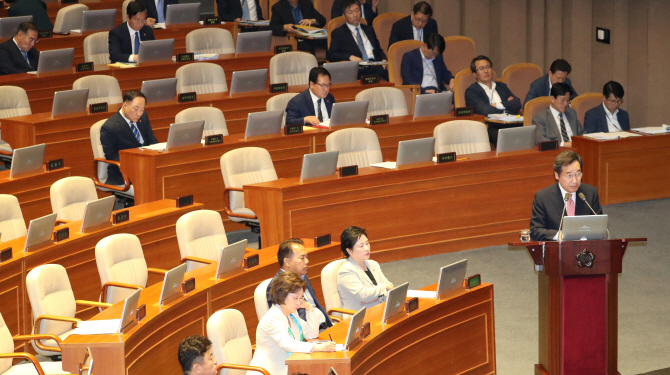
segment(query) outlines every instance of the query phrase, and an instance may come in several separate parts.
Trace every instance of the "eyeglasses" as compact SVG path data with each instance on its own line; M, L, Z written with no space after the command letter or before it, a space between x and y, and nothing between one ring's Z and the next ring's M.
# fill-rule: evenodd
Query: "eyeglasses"
M616 99L612 100L610 99L606 99L608 103L609 103L613 105L621 105L623 103L623 99Z
M476 69L479 71L482 72L486 70L490 70L493 68L489 65L485 65L487 66L482 66Z
M317 85L324 89L329 89L333 86L332 85L331 83L327 84L318 84L317 82L316 86Z
M582 172L577 172L573 174L566 174L562 175L566 180L570 181L574 179L577 180L581 179L583 174Z

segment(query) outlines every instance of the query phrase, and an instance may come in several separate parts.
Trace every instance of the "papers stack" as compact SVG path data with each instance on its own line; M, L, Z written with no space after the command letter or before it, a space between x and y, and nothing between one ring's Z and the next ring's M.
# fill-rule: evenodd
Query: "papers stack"
M388 62L380 61L370 61L366 62L362 61L360 63L359 61L359 66L379 66L388 65Z
M327 30L325 29L321 29L310 27L300 26L302 27L296 26L294 24L293 28L297 31L299 36L308 37L318 39L323 39L327 38Z
M164 23L155 23L153 26L154 29L166 29L166 24Z
M74 335L85 335L108 334L116 334L120 326L120 319L111 319L109 320L102 320L82 321L77 323L77 328L74 329L71 334Z
M106 64L110 67L126 68L133 67L137 66L137 63L133 62L129 62L125 63L118 62L116 63Z
M217 60L219 58L219 54L213 54L199 53L195 53L194 55L194 59L197 61L213 60Z
M147 150L151 150L159 152L162 152L166 150L167 142L163 142L165 143L159 143L147 146L141 147L140 148L140 149Z
M630 137L635 137L640 135L632 133L626 132L600 132L598 133L592 133L584 135L585 137L600 140L615 140Z
M396 162L381 162L379 163L374 163L369 165L373 167L374 167L390 169L397 169Z
M670 133L670 125L665 125L665 124L660 127L651 127L637 128L631 129L634 131L652 135L655 134L665 134Z
M503 122L507 123L518 122L523 122L524 118L523 116L504 114L491 114L487 116L489 119Z
M269 26L270 22L269 20L259 20L255 21L247 20L243 20L238 23L241 26Z

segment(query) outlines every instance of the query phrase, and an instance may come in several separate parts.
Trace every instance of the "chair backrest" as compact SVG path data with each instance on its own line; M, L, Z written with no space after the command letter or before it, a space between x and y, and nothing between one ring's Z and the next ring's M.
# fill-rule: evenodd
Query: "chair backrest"
M203 120L205 121L204 125L203 138L210 135L218 134L229 135L224 114L220 109L213 107L191 107L193 108L188 108L178 113L175 118L175 123Z
M100 130L102 126L106 121L106 119L98 121L91 126L90 131L90 139L94 158L105 158L100 138ZM107 172L108 170L108 164L104 163L98 163L97 174L99 182L106 183L108 176Z
M84 50L84 58L86 62L92 62L96 65L104 65L110 63L108 44L108 31L104 31L100 32L97 32L87 36L84 40L83 48ZM124 8L124 15L125 13L125 6Z
M188 64L181 67L176 71L177 85L177 93L195 92L201 94L224 92L228 91L225 75L223 68L219 65L211 63L203 63L201 62Z
M359 92L355 97L355 101L368 101L369 103L367 115L371 116L383 114L387 114L391 117L404 116L408 115L407 103L406 102L405 95L400 89L392 87L376 87L374 88L366 89Z
M15 86L0 86L0 119L12 117L32 114L28 97L25 89Z
M395 43L391 46L389 46L387 57L389 62L388 68L389 74L389 81L393 83L397 86L403 83L401 76L401 64L402 58L405 53L420 47L423 45L423 42L415 40L404 40Z
M232 309L224 309L216 312L209 317L206 326L208 339L212 342L212 352L218 364L228 364L249 365L252 358L252 347L246 326L246 323L243 315L240 311ZM219 375L245 375L247 370L222 369Z
M85 177L74 176L64 178L57 181L50 187L50 198L53 213L57 213L57 219L74 221L83 219L84 211L86 202L98 199L95 185L92 179Z
M54 24L53 32L57 33L62 32L69 32L75 29L81 29L83 16L83 12L90 10L87 6L83 4L74 4L61 8L58 12Z
M603 94L595 92L590 92L581 94L572 100L570 107L577 113L577 117L581 124L584 125L584 121L585 113L589 110L602 103L603 101Z
M435 138L435 154L450 152L456 152L457 155L491 151L486 125L481 122L469 120L455 120L440 124L435 127L433 134Z
M543 110L550 105L550 97L546 96L547 97L539 97L531 100L526 103L524 107L524 118L523 125L528 126L532 125L532 118L538 113Z
M470 67L471 60L476 57L475 46L473 39L463 36L450 36L445 38L445 50L443 54L443 58L446 66L452 73L457 72Z
M115 77L107 75L89 75L77 79L73 84L73 90L88 88L89 90L87 105L105 102L109 104L115 104L122 103L122 93L118 81Z
M270 61L269 71L271 84L282 83L288 83L289 86L302 85L309 85L309 73L311 69L319 65L315 56L306 52L296 51L291 52L283 53L273 56Z
M95 254L96 262L101 282L101 285L111 281L146 287L148 275L148 270L139 238L132 234L122 233L109 236L104 238L98 242L95 248ZM108 291L105 302L110 303L116 303L128 297L136 291L125 288L111 287Z
M0 353L14 353L14 343L12 335L3 318L0 312ZM0 374L4 373L7 370L12 367L12 358L5 358L0 360Z
M529 63L520 63L511 65L504 69L502 77L502 81L507 84L508 88L519 98L525 98L529 90L531 83L543 75L542 69L538 65Z
M54 264L44 264L33 269L26 275L26 289L32 310L32 315L33 321L40 316L45 315L51 315L63 317L75 317L76 307L73 291L66 270L62 265ZM59 335L72 329L72 324L68 322L60 322L48 320L42 320L40 323L39 332Z
M133 0L124 0L122 6L122 22L126 22L128 19L127 12L127 8L128 4Z
M406 17L407 14L396 12L389 12L380 14L374 19L373 24L374 29L381 46L382 50L387 51L390 46L388 45L391 31L393 24L399 20Z
M284 112L282 120L282 128L285 124L286 118L286 109L288 102L295 96L299 93L283 93L281 94L275 95L268 99L266 103L266 111L282 110Z
M245 147L232 150L224 154L220 159L220 165L225 187L236 187L241 188L245 185L269 181L273 181L278 179L270 154L266 149L255 147ZM231 192L229 202L231 210L244 208L244 197L242 192Z
M331 17L331 12L334 1L335 0L314 0L314 5L315 9L325 17L327 22L330 21Z
M0 232L2 235L0 242L6 242L26 235L27 231L26 226L18 199L14 195L0 194Z
M326 139L326 151L339 151L337 167L357 165L361 168L370 166L370 164L379 163L383 161L379 140L375 131L368 128L348 128L335 131L328 135Z
M337 17L332 19L328 22L327 27L326 26L328 36L327 38L327 42L328 48L330 48L331 40L331 34L333 30L339 27L345 23L346 22L344 16L339 16ZM363 18L361 16L360 21L360 23L363 24L367 25L367 21ZM325 15L330 14L330 10L326 13L321 13Z
M205 28L194 30L188 33L185 40L186 46L186 51L190 53L225 54L235 54L235 46L231 32L227 30L219 28Z
M254 301L255 309L257 316L259 322L261 319L269 309L267 301L267 295L266 293L268 285L272 280L272 277L263 281L255 288L254 293Z
M198 210L186 214L180 217L176 224L176 232L181 258L191 256L218 262L223 247L228 245L226 233L223 225L221 216L218 212L210 210ZM195 262L187 261L187 272L204 266L204 264Z
M346 260L345 258L328 263L321 271L321 282L324 298L324 302L326 306L326 310L329 310L333 308L342 308L342 302L338 290L337 279L339 270ZM342 316L338 313L334 313L335 316Z

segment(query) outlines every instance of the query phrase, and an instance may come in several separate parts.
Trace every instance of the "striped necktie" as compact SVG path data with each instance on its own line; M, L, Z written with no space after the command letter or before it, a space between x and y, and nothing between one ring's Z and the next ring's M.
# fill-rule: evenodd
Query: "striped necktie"
M140 133L138 128L136 125L136 124L131 121L130 124L132 131L138 143L142 144Z
M360 29L358 26L356 29L356 36L358 47L361 52L362 56L362 60L365 62L369 62L369 57L367 53L365 48L364 43L360 34Z
M323 118L321 106L321 99L320 97L317 101L317 117L320 122L323 122Z
M570 140L568 136L565 123L563 119L563 114L561 113L559 113L560 126L561 134L564 143L565 142L569 142Z

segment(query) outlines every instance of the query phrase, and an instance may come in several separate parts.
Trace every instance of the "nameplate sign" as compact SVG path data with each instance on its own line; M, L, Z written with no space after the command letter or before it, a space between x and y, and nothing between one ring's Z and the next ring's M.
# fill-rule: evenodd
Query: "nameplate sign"
M559 146L557 139L552 141L547 141L539 142L538 147L538 151L558 150Z
M108 111L108 103L104 102L102 103L98 103L90 104L89 107L89 114L92 114L106 112Z
M10 247L0 251L0 263L10 260L13 257L12 248Z
M299 134L303 133L303 124L294 124L290 125L285 125L284 128L284 135L290 135Z
M277 84L271 84L270 87L270 93L276 93L287 92L288 90L288 84L286 83L279 83Z
M80 72L93 71L94 69L94 63L92 62L83 62L81 63L77 63L76 66L76 72Z
M205 19L204 17L203 24L206 25L216 25L220 24L220 17L206 17Z
M183 294L187 294L195 289L196 281L195 283L195 278L191 278L182 282L182 290Z
M360 333L360 338L363 340L369 336L371 332L370 323L371 322L366 322L363 326Z
M470 116L474 114L473 109L473 107L460 107L455 109L455 117L457 117Z
M318 236L314 238L314 248L317 248L325 246L331 244L331 234L326 234L324 235Z
M52 30L39 30L38 33L38 38L40 39L47 38L51 38L52 36Z
M362 76L360 80L360 83L363 85L378 84L380 80L380 76L378 75L368 75L366 76Z
M414 297L409 300L405 302L405 311L408 315L409 314L419 308L419 299L416 297Z
M437 155L437 162L438 164L457 161L456 160L456 153L454 152L450 152L446 153L442 153Z
M205 145L208 146L212 145L223 144L223 135L221 134L217 134L215 135L210 135L205 137Z
M129 211L127 210L123 210L112 215L114 225L129 221Z
M387 124L389 123L389 115L387 114L382 114L384 115L379 115L371 116L370 119L370 125L374 125Z
M191 92L187 93L182 93L178 95L178 102L181 103L190 102L194 102L198 99L197 98L196 92Z
M192 205L193 203L193 195L187 195L189 196L178 197L176 200L176 207L179 208L180 208Z
M143 304L137 308L136 313L136 318L137 322L139 322L146 317L146 304Z
M61 241L65 240L69 238L69 228L65 228L54 231L53 235L53 239L54 243L57 243Z
M61 0L61 5L71 4L75 4L78 3L78 0Z
M358 175L358 165L351 165L353 166L348 166L340 167L339 170L339 177L345 177Z
M194 53L180 53L176 55L176 62L190 62L194 61Z
M279 46L275 46L274 50L275 54L279 54L292 51L292 45L277 45Z
M465 283L465 288L467 289L471 289L481 285L481 278L480 274L477 274L470 277L466 278Z
M244 267L245 269L249 269L259 265L259 254L255 254L244 258Z
M56 160L47 161L46 164L46 171L51 171L63 168L64 166L64 164L63 159L58 159Z

